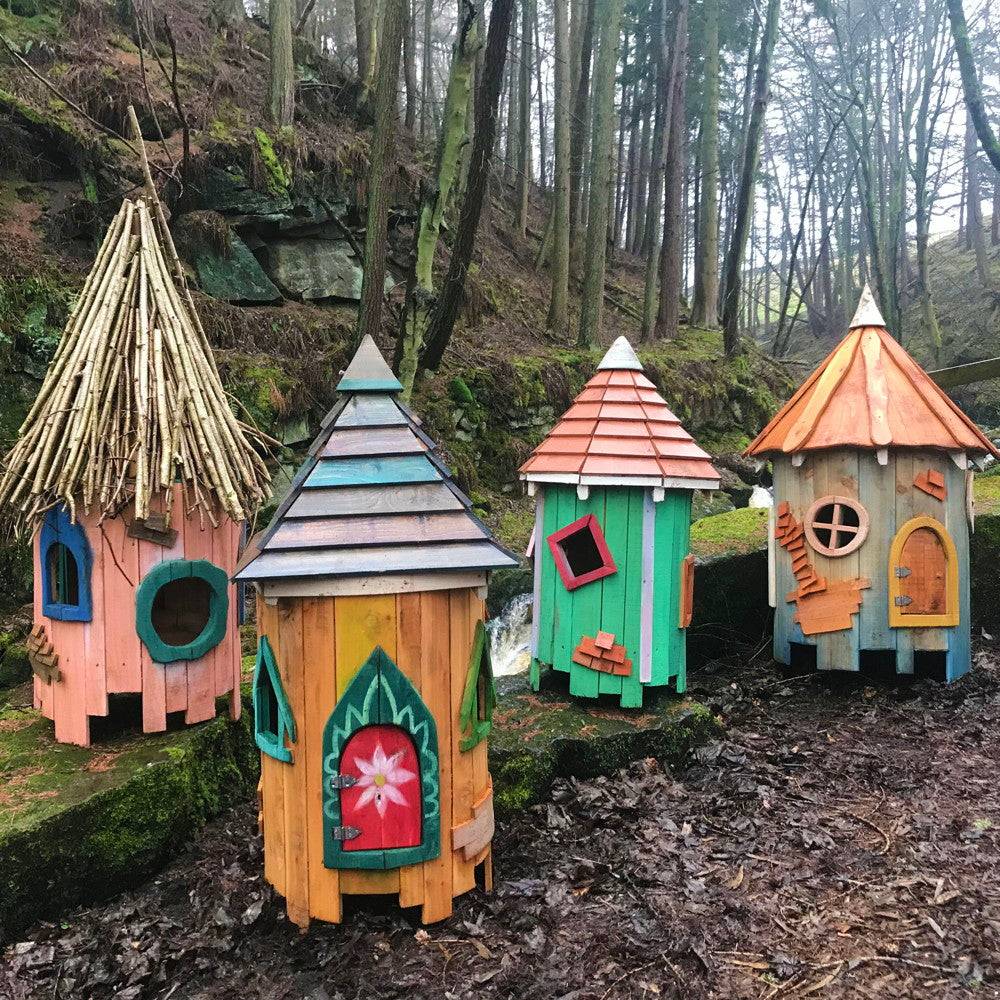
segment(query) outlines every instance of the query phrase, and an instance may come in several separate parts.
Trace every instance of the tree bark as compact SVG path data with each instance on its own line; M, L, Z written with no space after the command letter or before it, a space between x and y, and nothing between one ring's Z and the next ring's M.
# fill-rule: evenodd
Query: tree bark
M404 125L407 130L412 132L416 123L417 91L415 59L416 33L415 29L416 17L415 0L407 0L407 22L404 34L403 49L404 76L405 84L405 102Z
M551 259L552 286L547 325L549 330L558 335L566 331L568 324L568 298L570 255L570 116L568 103L571 91L570 73L568 13L567 0L552 0L554 28L555 65L554 70L555 101L554 114L554 154L553 227Z
M410 398L417 370L424 337L434 303L433 263L445 209L459 170L462 151L467 135L469 99L477 54L481 46L478 9L468 0L462 0L463 21L459 28L450 71L439 148L435 182L427 184L423 193L419 224L415 242L414 274L409 290L403 323L403 332L397 351L397 367L405 401Z
M701 172L699 237L699 250L695 276L695 290L691 321L692 326L714 329L718 324L719 267L718 256L718 195L719 173L718 129L719 121L719 0L704 0L705 29L705 62L700 154Z
M590 72L596 14L596 0L581 0L583 21L580 33L580 69L578 79L574 81L575 91L572 114L571 151L571 178L570 211L571 227L575 228L582 223L583 165L587 150L589 114Z
M447 276L428 326L426 347L421 359L422 368L434 370L439 366L451 337L463 295L466 277L474 249L477 230L485 198L496 131L499 100L513 12L514 0L493 0L487 37L484 65L476 106L475 132L467 185Z
M952 27L952 33L959 64L965 102L983 150L996 170L1000 173L1000 142L993 130L987 117L978 76L969 38L962 0L946 0Z
M753 100L744 147L744 156L735 208L736 212L731 241L726 258L726 293L723 305L723 328L725 353L730 356L739 352L739 316L742 270L750 224L753 215L756 176L760 157L760 148L765 114L769 97L769 83L771 59L777 35L780 0L769 0L764 31L755 75Z
M581 346L591 346L596 343L602 320L609 212L615 87L615 72L618 55L622 0L602 0L601 20L597 58L594 76L593 109L593 126L591 142L590 185L580 326L578 342Z
M358 68L358 77L361 82L363 92L367 90L373 69L372 60L374 54L372 50L375 15L373 7L374 0L354 0L354 10L356 53Z
M268 99L268 120L276 128L293 125L295 106L295 71L292 36L293 0L270 0L269 7L270 29L270 65Z
M966 138L967 205L966 214L968 238L975 255L977 277L984 288L990 287L988 258L983 224L981 203L982 197L975 128L970 115L967 115Z
M672 339L678 337L679 317L685 253L685 217L686 139L687 125L685 113L688 33L688 0L679 0L676 18L673 65L673 83L670 98L670 120L666 135L667 145L664 173L664 224L663 245L660 257L660 281L658 309L654 335L659 339Z
M519 129L516 198L517 211L516 226L518 232L522 237L526 234L532 166L531 105L531 83L532 69L531 42L533 30L533 0L521 0L521 29L518 86L518 119Z
M374 88L372 137L368 186L367 222L363 276L356 342L360 342L366 334L377 336L381 329L386 267L388 214L393 186L391 173L394 159L389 149L395 135L401 46L406 23L406 0L385 0L381 30L381 41L377 55L378 69Z

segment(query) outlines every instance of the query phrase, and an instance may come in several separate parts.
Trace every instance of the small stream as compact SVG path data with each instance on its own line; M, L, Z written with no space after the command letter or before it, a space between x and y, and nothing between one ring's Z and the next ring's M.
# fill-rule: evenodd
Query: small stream
M527 671L530 664L531 655L530 650L532 618L532 593L524 593L516 596L505 606L499 615L487 623L490 640L490 652L494 676L509 676Z

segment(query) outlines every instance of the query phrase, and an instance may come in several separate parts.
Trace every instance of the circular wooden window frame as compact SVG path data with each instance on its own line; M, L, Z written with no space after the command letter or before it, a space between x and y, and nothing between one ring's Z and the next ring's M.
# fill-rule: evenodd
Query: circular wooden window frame
M227 574L219 567L206 560L189 560L180 559L164 561L154 566L141 582L136 592L136 630L154 662L162 664L199 659L219 644L226 635L229 603ZM205 581L211 589L209 619L201 633L190 643L174 646L168 644L159 636L152 622L152 609L155 596L162 586L184 577L196 577Z
M839 558L855 552L866 540L870 524L868 512L858 500L842 496L828 495L814 501L807 511L804 520L804 529L811 547L821 554L831 558ZM816 534L816 527L836 529L831 535L831 540L838 537L840 532L854 531L854 536L846 545L831 547L820 542ZM836 507L845 506L853 510L858 518L858 525L855 531L854 526L838 525ZM833 521L816 522L816 517L821 509L829 506L834 507Z

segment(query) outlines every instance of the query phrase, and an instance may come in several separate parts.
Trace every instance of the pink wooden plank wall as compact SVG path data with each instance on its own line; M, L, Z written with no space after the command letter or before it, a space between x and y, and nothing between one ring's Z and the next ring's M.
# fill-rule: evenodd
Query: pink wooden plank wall
M89 746L89 715L107 715L109 693L142 693L144 732L164 731L169 712L185 711L185 722L191 724L215 717L215 697L231 693L231 716L240 718L241 653L235 588L231 584L227 634L220 644L199 660L162 665L153 662L135 629L135 592L142 579L160 561L180 558L209 560L231 574L238 557L241 526L226 519L217 530L196 514L181 522L182 500L179 487L175 487L174 524L178 526L178 539L171 548L129 538L124 519L108 520L99 526L95 515L80 517L93 552L92 593L93 618L90 623L56 622L42 616L41 570L34 574L34 623L42 623L59 656L60 682L50 685L34 679L34 703L46 717L55 719L56 740ZM39 536L34 539L35 567L39 567Z

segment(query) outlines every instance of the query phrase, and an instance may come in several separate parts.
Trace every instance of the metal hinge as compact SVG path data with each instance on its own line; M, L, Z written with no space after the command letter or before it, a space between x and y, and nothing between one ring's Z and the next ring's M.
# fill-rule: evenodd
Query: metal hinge
M907 567L903 566L897 566L895 569L895 574L897 578L905 578L911 575L911 569Z
M904 607L910 605L913 601L912 597L905 595L899 595L901 596L896 596L894 602L896 606Z
M361 832L358 828L351 826L340 826L332 828L331 833L332 839L339 841L344 841L351 840L359 836Z
M328 780L329 787L337 789L350 788L357 784L358 778L354 776L345 774L337 774L330 777Z

